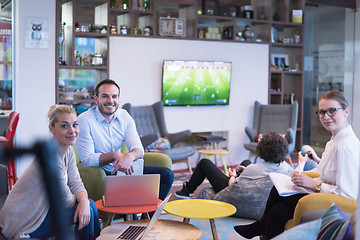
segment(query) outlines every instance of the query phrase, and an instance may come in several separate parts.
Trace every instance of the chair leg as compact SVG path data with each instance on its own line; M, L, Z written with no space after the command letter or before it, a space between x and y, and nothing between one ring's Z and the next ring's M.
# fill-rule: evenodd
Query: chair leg
M16 182L17 180L15 164L15 160L14 159L10 159L8 162L8 176L9 190L11 190L13 186Z
M255 156L254 165L256 162L258 157L257 153L251 152L250 151L249 157L249 161L251 161L251 158Z
M189 160L189 158L186 158L186 162L190 173L192 176L192 170Z
M294 167L293 164L291 157L291 155L289 154L287 154L286 158L288 161L291 167Z

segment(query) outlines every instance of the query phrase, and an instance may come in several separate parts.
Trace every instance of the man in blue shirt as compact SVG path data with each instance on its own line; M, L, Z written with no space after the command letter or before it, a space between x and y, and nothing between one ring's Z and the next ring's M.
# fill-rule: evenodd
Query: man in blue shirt
M119 109L119 102L120 88L114 80L107 79L102 81L96 86L95 93L95 101L97 105L82 113L78 118L80 132L76 144L82 164L85 166L99 166L103 168L107 175L114 174L119 170L129 175L133 174L133 161L142 158L144 154L144 150L137 132L134 120L125 109ZM168 193L173 182L174 176L172 171L166 167L148 166L144 166L144 174L160 174L160 189L159 198L163 200ZM121 153L121 147L124 141L129 151L125 154Z

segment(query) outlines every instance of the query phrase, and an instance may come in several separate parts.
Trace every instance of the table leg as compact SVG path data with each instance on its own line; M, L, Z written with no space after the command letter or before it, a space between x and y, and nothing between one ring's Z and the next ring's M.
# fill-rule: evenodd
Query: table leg
M223 155L220 155L223 165L226 175L229 176L229 174L226 162Z
M183 222L185 223L189 223L190 219L191 218L184 218Z
M202 155L200 152L197 160L197 165L201 159L201 155Z
M115 214L114 213L110 213L108 219L106 223L103 224L103 229L104 228L110 225L111 225L113 219ZM105 227L104 225L105 224Z
M218 237L215 224L214 219L209 219L212 232L213 238L214 240L218 240Z
M132 221L133 219L133 218L132 214L126 214L125 219L125 221Z

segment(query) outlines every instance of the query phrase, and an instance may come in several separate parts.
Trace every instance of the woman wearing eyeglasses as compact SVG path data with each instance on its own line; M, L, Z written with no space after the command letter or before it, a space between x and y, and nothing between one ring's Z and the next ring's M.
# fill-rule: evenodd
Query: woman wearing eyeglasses
M317 192L326 192L340 195L352 199L357 199L359 185L359 169L360 143L347 119L350 111L347 101L342 92L338 91L328 91L319 100L317 114L321 123L325 129L331 132L332 136L330 140L326 145L319 165L317 169L321 177L313 179L297 171L293 172L291 178L295 185L307 188ZM261 219L251 224L242 226L235 226L234 229L242 236L246 238L252 238L256 236L264 235L266 239L271 239L284 231L285 223L292 218L298 200L307 194L297 194L287 197L280 197L275 187L273 187L269 196L265 210ZM304 157L299 153L299 158L307 158L307 155ZM313 156L318 158L314 151Z

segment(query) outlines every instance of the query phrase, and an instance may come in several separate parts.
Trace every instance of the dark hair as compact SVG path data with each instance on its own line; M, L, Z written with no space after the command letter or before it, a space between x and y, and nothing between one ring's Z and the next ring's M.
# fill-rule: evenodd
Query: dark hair
M332 99L336 101L340 104L343 109L346 109L348 106L348 102L346 98L343 93L343 92L337 90L333 90L325 93L320 97L319 101L325 99L327 100Z
M286 139L282 136L279 135L274 132L271 132L264 135L259 142L256 150L260 158L267 162L274 163L280 163L284 161L288 153L288 143Z
M98 98L99 94L99 89L102 85L106 84L110 84L115 85L119 90L119 94L120 92L120 88L119 86L114 80L110 79L105 79L98 83L95 89L95 94Z

